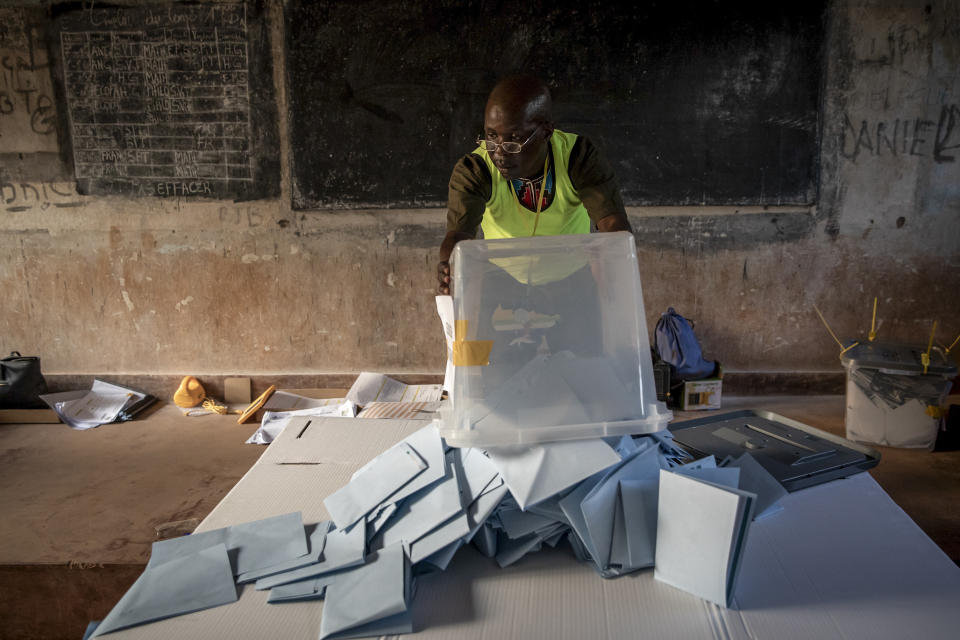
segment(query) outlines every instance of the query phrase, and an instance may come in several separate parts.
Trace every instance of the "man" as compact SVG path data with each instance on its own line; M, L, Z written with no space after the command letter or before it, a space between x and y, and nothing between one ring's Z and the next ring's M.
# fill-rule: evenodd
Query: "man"
M529 236L589 233L592 220L600 231L631 231L612 169L588 139L554 129L550 91L542 81L527 73L505 77L492 90L485 107L484 136L478 140L478 148L458 161L449 182L447 233L441 245L438 268L439 294L449 294L451 281L449 259L456 242L476 237L477 227L482 227L486 239Z

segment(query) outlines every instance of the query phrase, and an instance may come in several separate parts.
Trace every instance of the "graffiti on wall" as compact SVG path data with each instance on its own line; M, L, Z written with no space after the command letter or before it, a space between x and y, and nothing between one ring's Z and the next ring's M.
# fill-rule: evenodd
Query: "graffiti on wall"
M57 152L56 119L49 60L40 35L40 28L28 9L12 8L0 8L0 145L5 153Z
M837 126L840 155L847 160L856 163L873 158L931 159L937 164L954 163L960 153L960 80L951 59L960 53L960 5L953 3L931 4L906 10L892 10L887 15L893 19L886 23L876 22L853 42L854 58L859 68L859 76L854 89L845 96L845 110Z
M82 207L87 204L76 191L74 183L64 182L23 182L17 183L0 181L0 207L7 212L12 213L24 212L34 210L44 211L51 207L58 208L68 208Z
M843 157L854 162L865 157L879 157L916 156L932 158L936 163L955 162L960 150L960 104L944 104L940 109L939 115L935 120L924 117L862 118L857 122L845 112L840 152Z

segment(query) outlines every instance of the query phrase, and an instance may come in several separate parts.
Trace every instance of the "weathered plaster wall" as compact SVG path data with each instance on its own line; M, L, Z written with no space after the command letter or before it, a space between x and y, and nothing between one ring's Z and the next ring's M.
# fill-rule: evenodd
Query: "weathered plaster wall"
M701 320L697 328L705 347L735 370L836 370L838 349L811 308L816 303L842 338L865 336L870 328L873 297L879 297L880 338L925 343L934 320L939 320L938 342L949 344L960 332L960 134L960 5L951 1L840 0L831 3L828 18L827 59L824 93L820 199L812 214L733 216L734 220L697 215L687 220L642 221L641 225L655 228L657 251L646 250L641 236L642 262L652 266L659 260L679 284L675 291L647 277L648 306L661 307L678 298L688 314Z
M861 336L869 327L869 305L873 295L880 297L885 324L880 335L925 343L933 320L940 320L939 339L949 344L960 332L960 152L960 5L952 0L912 1L871 0L834 3L830 36L822 163L820 208L827 238L819 250L819 261L833 266L823 270L828 287L838 287L835 316L840 326L861 326Z
M443 210L293 212L289 206L289 181L284 173L281 199L246 203L83 197L64 181L37 182L23 179L24 164L8 160L0 170L0 289L0 350L40 354L48 373L315 373L375 370L390 372L442 372L443 344L433 301L435 251L443 232ZM950 0L924 2L835 0L829 12L824 92L821 193L814 209L649 208L629 210L637 234L649 327L669 305L693 319L707 355L722 360L727 371L838 371L837 349L812 309L817 304L841 336L863 336L869 328L872 296L880 296L881 337L925 342L933 320L940 320L939 341L949 343L960 331L960 149L960 7ZM15 119L0 112L2 152L17 130L49 148L51 133L24 132L32 117L22 103ZM283 69L279 2L273 2L275 69ZM286 128L283 77L277 73L281 137Z
M7 308L14 328L22 332L32 351L44 354L45 368L53 372L200 372L273 371L277 372L348 371L355 366L383 366L392 371L422 371L440 356L433 324L435 312L424 275L432 237L410 242L410 222L425 213L385 212L295 216L275 203L185 205L158 201L133 213L129 202L97 202L65 213L53 208L20 213L31 225L5 236L10 275L28 290Z

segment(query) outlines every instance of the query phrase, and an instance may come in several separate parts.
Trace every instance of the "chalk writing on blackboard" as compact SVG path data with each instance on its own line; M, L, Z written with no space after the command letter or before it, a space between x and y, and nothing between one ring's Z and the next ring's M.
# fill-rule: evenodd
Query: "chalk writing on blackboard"
M130 13L85 9L81 18L68 21L60 33L64 86L76 179L88 191L138 195L219 197L245 191L252 187L251 119L247 20L245 4L220 4L207 6L169 6Z

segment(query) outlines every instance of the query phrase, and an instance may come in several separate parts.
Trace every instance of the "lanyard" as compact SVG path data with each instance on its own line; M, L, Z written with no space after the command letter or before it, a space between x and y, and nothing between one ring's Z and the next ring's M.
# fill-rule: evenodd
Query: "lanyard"
M549 148L545 159L544 170L539 197L537 202L536 215L531 236L535 235L538 224L544 198L546 188L548 171L550 156ZM515 205L523 218L523 208L520 203L512 182L509 186L511 193L514 195Z

